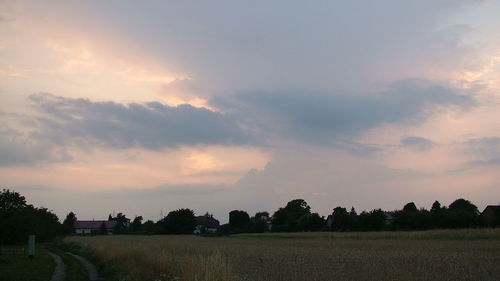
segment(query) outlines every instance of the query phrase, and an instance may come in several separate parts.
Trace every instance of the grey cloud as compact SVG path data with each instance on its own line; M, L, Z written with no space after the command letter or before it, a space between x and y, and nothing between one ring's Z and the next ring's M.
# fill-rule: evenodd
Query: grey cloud
M74 143L81 145L99 145L117 148L140 147L148 149L157 149L174 147L182 145L235 144L235 145L248 144L252 142L252 138L244 132L238 123L231 116L188 105L183 105L172 107L156 102L123 105L112 102L95 102L85 99L77 99L65 98L47 94L31 95L31 100L42 115L36 119L39 130L31 134L31 138L40 139L48 138L58 145L62 145Z
M472 167L491 166L500 166L500 158L495 158L497 159L490 159L482 161L482 160L471 161L467 163L466 162L466 166L472 168Z
M37 94L30 97L34 107L40 113L27 119L23 124L31 129L22 134L6 126L0 128L3 132L0 142L1 165L31 163L45 161L68 161L72 159L64 149L69 146L89 147L100 146L115 148L139 147L154 150L185 145L253 145L266 146L275 138L337 147L355 154L366 154L377 151L377 147L355 142L355 137L362 131L388 123L415 123L423 120L438 107L456 106L464 109L474 105L474 100L449 88L421 80L405 80L392 84L385 92L358 94L319 93L306 91L258 92L236 95L232 98L222 97L210 101L224 110L225 114L187 105L172 107L155 102L124 105L112 102L95 102L85 99L64 98L48 94ZM430 146L421 139L410 138L403 140L403 144L423 149Z
M495 166L500 165L500 137L484 137L478 138L471 139L463 143L465 152L476 155L483 159L471 161L465 164L465 168L470 168L484 166Z
M364 95L331 93L331 94L304 91L276 92L256 92L239 95L230 102L226 100L216 99L214 103L228 110L234 109L241 119L252 119L253 125L270 134L288 137L314 143L332 144L352 141L352 137L361 131L379 126L385 123L396 123L413 124L424 120L440 107L447 107L454 106L462 108L473 106L475 102L471 97L464 95L453 89L422 80L405 80L392 84L386 91Z
M42 162L66 162L72 160L71 156L66 152L64 148L54 146L54 144L46 139L31 139L21 132L5 125L0 124L0 166L25 165L30 165Z
M414 136L409 136L407 137L406 137L401 140L401 144L405 147L421 151L424 151L429 150L433 148L435 144L432 141L425 138Z
M485 137L481 138L477 138L468 140L464 144L468 151L486 156L490 156L497 155L500 159L500 137Z
M127 30L127 37L134 42L140 42L144 52L154 57L162 64L196 77L196 82L208 92L219 94L223 91L230 94L235 90L302 88L324 90L362 88L369 84L415 76L427 71L429 67L447 70L463 63L462 56L472 50L459 46L462 29L454 28L457 14L477 4L475 0L415 1L316 1L312 3L291 0L255 2L229 0L203 3L190 1L156 2L140 6L134 1L108 1L100 3L85 2L86 9L91 11L95 21L76 23L82 29L97 30L104 21L111 30ZM39 7L37 12L67 22L66 14L56 15L50 7ZM66 9L71 12L74 4L66 4ZM118 8L124 13L115 13Z
M227 192L228 188L222 184L218 185L204 184L167 184L144 190L137 190L137 192L151 196L175 196L184 197L213 195L215 196L222 193Z

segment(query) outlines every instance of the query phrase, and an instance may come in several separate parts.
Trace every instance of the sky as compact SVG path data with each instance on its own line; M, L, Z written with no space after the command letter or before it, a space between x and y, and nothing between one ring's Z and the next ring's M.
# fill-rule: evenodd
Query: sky
M500 204L500 17L500 1L487 0L359 1L146 1L22 1L4 0L0 2L0 186L22 193L32 205L51 208L61 220L72 210L79 219L106 219L108 214L121 212L132 218L138 215L155 220L178 208L192 208L199 216L209 211L222 222L227 222L229 210L240 209L248 212L267 211L272 213L292 199L303 198L314 211L326 216L337 206L354 207L359 212L376 208L395 210L412 201L419 207L429 208L436 199L446 206L458 198L466 198L482 209L488 204Z

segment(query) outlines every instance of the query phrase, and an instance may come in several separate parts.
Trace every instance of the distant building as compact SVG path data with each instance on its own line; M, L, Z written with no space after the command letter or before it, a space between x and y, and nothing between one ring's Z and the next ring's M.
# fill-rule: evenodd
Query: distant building
M391 212L384 211L384 221L385 225L391 225L394 220L394 214L395 213Z
M333 222L333 217L332 215L328 215L327 217L326 224L327 228L330 229L332 228Z
M270 232L272 228L272 218L267 215L264 215L259 218L260 220L265 222L266 224L266 230L264 231L269 232Z
M117 222L112 220L111 221L105 220L99 220L85 221L77 220L74 224L74 233L78 235L104 234L103 231L107 234L112 234L114 228L117 224Z
M206 215L196 217L196 227L193 233L196 234L201 234L206 233L213 234L217 232L220 225L219 221L213 217L213 215L207 213Z
M492 227L499 226L500 226L500 205L488 205L481 214L481 218L484 225Z

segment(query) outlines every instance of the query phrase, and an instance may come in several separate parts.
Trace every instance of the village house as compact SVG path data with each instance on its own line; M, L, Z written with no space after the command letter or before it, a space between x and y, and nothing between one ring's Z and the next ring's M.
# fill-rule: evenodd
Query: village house
M117 223L116 221L110 220L97 220L87 221L77 220L74 224L74 233L78 235L104 234L113 234L113 230Z
M484 225L492 227L499 226L500 226L500 205L488 205L481 214L481 218Z
M196 217L196 227L193 233L196 234L205 234L203 233L213 234L217 232L220 224L218 220L213 217L213 215L207 213L206 215Z
M266 228L265 230L266 232L270 232L272 228L272 218L267 215L263 215L259 217L260 220L265 222L266 224Z

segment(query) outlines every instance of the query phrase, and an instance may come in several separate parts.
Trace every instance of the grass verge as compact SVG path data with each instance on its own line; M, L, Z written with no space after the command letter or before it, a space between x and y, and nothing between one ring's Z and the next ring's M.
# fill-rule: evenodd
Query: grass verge
M35 256L31 258L28 257L24 250L24 246L3 246L0 250L1 251L0 258L0 281L46 281L51 279L55 266L52 257L49 256L44 245L38 244L35 250Z
M68 276L73 276L76 278L74 279L69 278L66 280L72 280L79 281L88 280L88 276L86 271L78 260L66 253L69 252L86 258L97 267L100 276L107 281L115 281L122 280L114 264L99 257L95 252L95 251L78 243L58 241L53 244L53 248L57 250L56 254L61 255L68 268L67 267ZM84 279L76 279L77 278L86 278Z
M87 281L89 280L87 271L83 266L80 261L79 261L70 255L66 252L60 249L53 244L48 244L46 248L53 253L60 256L62 260L66 267L66 280L77 281Z

